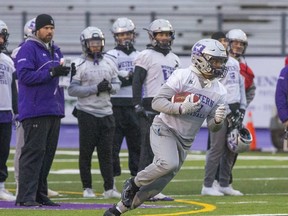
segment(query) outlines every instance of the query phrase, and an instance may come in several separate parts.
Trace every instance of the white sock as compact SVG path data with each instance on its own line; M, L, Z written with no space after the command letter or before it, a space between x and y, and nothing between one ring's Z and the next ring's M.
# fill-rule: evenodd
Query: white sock
M116 206L116 208L121 214L129 210L122 202L123 201L119 201Z
M5 189L5 182L0 182L0 190L3 189Z
M134 182L137 187L141 187L141 185L137 180L135 176L134 181Z

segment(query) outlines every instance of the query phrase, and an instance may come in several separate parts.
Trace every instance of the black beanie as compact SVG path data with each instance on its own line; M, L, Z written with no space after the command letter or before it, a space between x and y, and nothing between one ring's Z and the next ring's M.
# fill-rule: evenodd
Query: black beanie
M219 31L220 32L216 32L211 35L211 39L219 40L221 38L226 38L226 36L223 32Z
M41 14L36 17L35 25L35 29L36 31L42 28L47 25L51 25L54 26L54 21L52 17L50 15L46 14Z

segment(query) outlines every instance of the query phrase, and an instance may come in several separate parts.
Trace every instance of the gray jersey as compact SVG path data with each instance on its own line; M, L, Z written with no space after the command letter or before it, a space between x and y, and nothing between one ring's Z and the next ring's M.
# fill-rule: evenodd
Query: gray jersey
M226 66L228 70L227 75L223 78L219 79L220 82L226 87L227 91L227 103L230 104L238 103L240 104L240 108L245 110L246 108L246 99L245 90L244 79L242 75L240 73L240 69L239 62L235 59L233 57L229 56Z
M191 145L198 131L207 117L208 127L214 127L213 122L215 123L214 119L215 111L220 104L226 104L226 96L227 92L224 86L216 79L212 80L208 86L203 85L205 80L194 72L198 70L195 67L191 66L187 68L175 70L174 72L163 87L159 93L154 99L152 104L154 109L160 112L159 118L173 131L183 139L187 141L186 145ZM175 93L179 93L182 92L189 92L199 95L201 102L201 108L190 115L179 115L179 109L180 103L173 103L167 100L167 99L172 97ZM165 86L167 87L165 91Z
M3 53L0 53L0 93L1 97L0 104L0 111L4 111L12 110L12 86L11 88L12 82L12 75L15 71L14 63L10 57Z
M135 66L139 66L147 71L147 75L144 82L143 87L143 98L152 97L154 97L157 93L160 88L166 81L173 72L176 69L180 67L180 60L178 56L171 52L170 51L167 55L163 55L163 54L152 49L145 49L145 50L141 52L138 56L135 61Z
M112 57L111 59L113 60L115 64L118 69L118 74L119 76L124 78L128 78L130 72L134 73L134 61L138 55L139 53L139 51L135 51L128 55L122 51L120 50L114 49L107 51L107 56L108 58L110 54ZM119 97L132 98L132 83L131 85L122 87L120 89L117 93L116 95L112 95L112 97Z
M99 61L99 65L95 63L91 60L81 57L74 60L76 67L77 72L68 88L68 92L70 96L74 96L78 97L76 108L83 111L88 113L97 117L101 117L113 114L112 109L112 105L110 99L110 94L115 94L120 88L121 83L118 77L118 71L111 59L105 57ZM108 80L112 84L112 88L110 92L102 92L98 94L97 85L104 79Z

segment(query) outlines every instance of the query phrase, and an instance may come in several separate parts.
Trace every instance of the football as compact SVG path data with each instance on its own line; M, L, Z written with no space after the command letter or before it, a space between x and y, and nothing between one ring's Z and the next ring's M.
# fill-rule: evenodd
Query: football
M181 92L176 94L171 98L171 102L174 103L180 103L184 102L185 98L189 95L191 95L193 98L193 102L197 102L199 100L199 96L195 94L193 94L189 92Z

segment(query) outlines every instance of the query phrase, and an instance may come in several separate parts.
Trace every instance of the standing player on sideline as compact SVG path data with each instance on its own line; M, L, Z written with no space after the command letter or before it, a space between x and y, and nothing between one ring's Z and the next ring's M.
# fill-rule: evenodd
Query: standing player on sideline
M16 143L14 159L14 176L16 184L16 195L18 191L18 184L19 164L19 160L21 152L21 149L24 145L24 130L21 122L17 121L17 118L15 122L16 124ZM34 18L28 21L27 21L24 27L24 41L20 43L18 47L14 49L11 55L14 61L15 66L16 64L15 60L18 52L21 47L27 38L30 37L35 30L35 22L36 18ZM48 188L48 197L58 196L60 194L59 193Z
M133 62L139 53L134 47L135 35L135 26L131 19L124 17L122 18L118 18L113 24L111 30L115 40L116 46L115 48L107 52L107 57L112 56L118 71L120 81L122 82L121 87L117 94L112 96L111 100L113 107L113 114L115 118L115 123L116 125L114 137L113 152L113 164L114 184L115 186L115 177L121 175L121 169L119 155L124 137L126 138L129 156L128 164L131 176L137 176L140 153L140 134L139 121L132 102L132 83L134 67L134 63Z
M184 69L177 69L160 89L153 99L152 104L153 109L161 113L155 117L151 129L151 146L154 153L154 157L153 162L143 170L139 172L135 178L128 179L124 184L122 195L122 200L104 213L104 216L118 216L128 211L138 207L149 198L162 191L169 182L173 179L180 169L203 122L207 119L208 128L213 131L217 131L221 128L226 115L226 88L215 78L225 76L225 64L227 60L226 50L220 42L212 39L204 39L199 41L193 46L191 55L192 65ZM187 92L192 93L185 98L182 103L172 103L171 99L176 93ZM193 102L194 95L198 95L200 100Z
M118 70L112 61L103 55L105 44L105 38L103 33L98 27L89 26L81 32L80 38L83 54L79 57L75 59L76 72L68 89L68 94L77 98L77 117L79 129L79 166L80 174L83 190L83 196L88 198L95 197L92 187L91 163L94 150L96 150L99 162L100 169L104 182L104 198L118 198L122 195L113 188L114 183L113 178L112 152L113 144L113 139L115 128L115 120L113 114L110 94L116 94L120 88L121 82L118 78Z
M226 35L229 41L229 45L228 50L229 50L229 54L238 60L240 64L240 72L243 77L244 77L245 85L245 91L246 95L247 105L248 106L254 98L255 97L256 87L254 82L254 78L255 76L252 70L247 64L246 60L245 59L245 52L248 45L248 41L247 36L241 29L231 29Z
M157 19L152 22L147 30L151 43L147 45L147 48L139 54L135 61L135 68L133 80L133 102L136 112L139 116L141 132L141 151L139 163L139 171L143 170L147 166L153 161L154 154L153 153L150 144L150 127L154 118L159 113L152 109L151 103L153 98L157 93L160 88L166 81L176 68L177 69L180 65L180 59L170 50L175 36L175 32L169 21L164 19ZM153 200L163 200L170 201L174 199L160 193L153 198Z
M246 33L240 29L232 29L226 34L226 38L228 38L229 42L228 48L229 54L230 55L236 59L237 59L240 65L240 72L241 74L244 78L245 89L246 101L246 109L255 97L256 87L254 82L254 78L255 76L252 70L247 64L246 60L245 59L245 52L248 45L248 39ZM234 162L232 168L233 170L233 167L236 162L238 154L236 154L234 160ZM230 182L229 182L232 187L233 177L231 173Z
M0 19L0 99L1 97L0 104L0 200L15 201L16 197L5 188L5 182L8 177L8 169L6 164L9 156L12 131L12 126L13 114L18 113L17 108L17 93L15 81L15 68L12 59L7 55L2 52L7 50L9 33L7 25Z
M228 119L238 119L237 125L241 127L246 107L246 98L245 93L244 80L240 72L239 62L233 57L229 56L226 65L227 71L227 75L219 80L224 85L227 90L227 101L229 108L227 118L224 120L222 128L216 132L209 131L209 141L211 141L210 146L208 149L206 158L205 175L204 181L201 193L203 195L217 196L228 195L244 195L239 191L233 189L229 183L232 167L234 161L235 153L228 148L227 139L227 133L229 129ZM212 34L211 38L217 40L222 43L226 50L228 46L228 40L223 32L217 32ZM217 188L213 182L217 172L217 183L220 182Z

